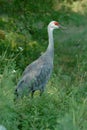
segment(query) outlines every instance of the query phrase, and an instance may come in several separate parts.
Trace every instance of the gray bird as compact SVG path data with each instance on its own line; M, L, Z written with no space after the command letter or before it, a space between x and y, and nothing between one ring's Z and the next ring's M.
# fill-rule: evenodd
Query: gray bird
M53 22L50 22L48 26L48 30L49 44L45 53L42 55L36 60L29 65L27 66L22 75L22 77L20 81L18 82L17 87L15 91L16 97L23 97L25 95L29 95L30 92L32 97L33 97L34 93L36 90L40 90L40 94L41 96L44 91L46 84L47 83L49 79L53 69L53 65L54 51L53 33L53 30L56 29L60 28L61 27L59 23L55 21L51 21Z
M0 130L8 130L2 125L0 125Z

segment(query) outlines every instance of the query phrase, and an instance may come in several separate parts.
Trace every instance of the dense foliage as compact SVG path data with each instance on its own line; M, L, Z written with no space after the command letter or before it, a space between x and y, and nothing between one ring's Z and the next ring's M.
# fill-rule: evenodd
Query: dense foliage
M9 130L87 130L87 35L87 0L35 0L0 0L0 61L0 120L0 124L4 126ZM30 96L22 99L18 100L18 102L14 103L14 93L15 87L17 83L21 76L21 74L26 66L33 61L39 57L46 49L48 44L47 25L52 20L60 21L59 22L68 29L64 30L56 30L54 33L55 49L54 66L54 70L51 78L48 84L47 84L45 93L40 98L38 92L35 92L35 96L32 100Z

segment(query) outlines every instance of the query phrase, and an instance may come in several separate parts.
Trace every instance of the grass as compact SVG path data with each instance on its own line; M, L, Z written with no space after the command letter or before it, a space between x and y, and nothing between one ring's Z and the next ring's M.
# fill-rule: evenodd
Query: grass
M37 29L36 25L32 25L31 33L30 39L24 35L28 33L27 27L24 31L22 35L20 32L20 28L25 28L23 23L19 24L19 21L16 21L15 26L14 26L14 19L8 17L8 23L4 18L4 23L1 17L0 23L1 29L5 31L6 35L1 31L0 50L1 48L0 57L0 64L1 68L0 73L0 98L1 96L0 105L0 124L4 125L8 130L87 130L87 35L87 20L86 16L81 14L70 11L64 13L60 11L58 17L54 10L52 13L52 17L56 19L59 17L59 21L68 28L64 31L59 30L54 32L55 46L54 68L53 73L46 87L44 94L39 98L39 92L35 92L34 98L29 97L25 97L21 100L19 100L15 104L13 100L14 98L14 90L23 70L26 65L38 57L40 53L44 51L47 45L47 35L45 25L41 23L43 28L40 30ZM50 20L50 16L46 14L47 18L43 18L45 24ZM18 50L18 47L23 46L23 51ZM20 46L10 48L12 44L16 46L16 44ZM35 17L36 23L40 23ZM42 35L39 35L39 31L42 31ZM36 33L32 32L33 29L35 29ZM23 44L28 43L26 46ZM74 2L73 6L76 3ZM40 42L41 40L41 44L39 44ZM32 17L29 18L32 19ZM18 26L21 25L21 27Z

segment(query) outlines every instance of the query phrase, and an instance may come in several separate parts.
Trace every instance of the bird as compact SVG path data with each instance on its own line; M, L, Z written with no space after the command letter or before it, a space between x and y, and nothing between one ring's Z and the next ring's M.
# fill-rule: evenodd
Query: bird
M8 130L2 125L0 125L0 130Z
M49 42L48 46L46 50L41 56L26 67L22 75L22 77L19 81L15 90L15 92L16 98L20 97L24 97L24 95L29 95L31 92L31 96L33 99L34 92L37 90L41 91L40 92L40 96L41 96L45 89L45 87L48 81L49 80L52 73L53 67L54 51L54 47L53 32L54 29L59 29L61 27L59 23L60 22L55 21L51 21L48 25L47 29L48 31L48 42Z

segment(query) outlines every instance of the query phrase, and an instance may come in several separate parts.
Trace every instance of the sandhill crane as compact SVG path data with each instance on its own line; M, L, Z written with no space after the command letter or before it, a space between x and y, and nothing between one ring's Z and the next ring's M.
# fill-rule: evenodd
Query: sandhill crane
M8 130L2 125L0 125L0 130Z
M32 98L33 96L33 95L36 90L40 90L40 94L41 96L44 91L44 87L45 89L46 84L48 81L52 72L53 66L54 49L53 34L53 30L56 29L60 28L61 27L59 23L55 21L53 21L49 23L48 28L48 32L49 44L45 53L39 57L39 58L29 65L27 66L22 75L22 77L20 81L18 83L15 91L16 97L21 97L25 95L26 94L27 96L30 92L31 94Z

